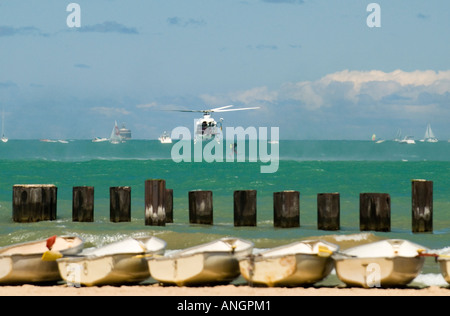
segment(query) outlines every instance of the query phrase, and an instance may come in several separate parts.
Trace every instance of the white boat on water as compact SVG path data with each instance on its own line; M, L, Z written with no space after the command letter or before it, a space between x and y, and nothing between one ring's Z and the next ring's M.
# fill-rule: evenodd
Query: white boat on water
M1 141L5 143L8 142L8 138L5 136L4 131L4 112L2 109L2 134Z
M398 143L403 144L415 144L415 141L413 136L406 136Z
M18 284L48 282L55 282L61 280L56 258L68 255L74 255L78 253L82 250L84 243L80 238L73 236L58 237L54 236L46 240L42 240L22 243L0 248L0 284Z
M398 142L400 142L402 140L401 136L402 132L401 134L401 129L398 129L395 137L393 140L393 141Z
M106 138L97 137L93 139L92 142L101 142L110 141L108 140L110 139Z
M426 248L406 240L394 239L388 239L354 247L335 254L333 256L336 268L336 273L339 279L350 286L358 286L367 288L374 287L388 287L405 286L420 274L424 264Z
M212 242L181 250L163 257L148 258L148 264L151 276L156 280L165 284L175 284L179 286L199 285L229 283L240 275L239 264L239 259L251 254L254 246L252 242L237 238L223 238Z
M428 122L427 128L425 133L424 138L421 142L425 142L436 143L438 142L438 140L434 134L431 128L431 126Z
M138 283L148 279L150 275L146 258L151 256L164 254L166 242L156 237L140 237L138 238L128 238L102 247L85 250L77 256L69 257L65 257L57 260L61 276L68 284L78 286L82 285L87 286Z
M172 143L172 140L169 134L165 131L158 139L161 143L165 144L168 143Z
M296 242L264 251L254 255L250 255L239 261L241 274L247 281L250 285L281 286L296 286L313 284L327 277L334 267L334 262L331 256L333 253L339 250L339 246L324 241L316 240L309 240Z
M115 125L111 133L109 140L111 144L118 144L123 142L121 137L119 127L118 129L117 121L115 121Z

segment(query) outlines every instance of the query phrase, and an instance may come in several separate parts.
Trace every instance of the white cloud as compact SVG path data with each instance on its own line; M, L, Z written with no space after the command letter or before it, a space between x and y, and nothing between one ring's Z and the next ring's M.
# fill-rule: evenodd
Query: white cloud
M353 71L346 70L330 74L316 81L306 81L294 83L287 83L283 85L278 93L278 100L290 100L297 101L300 107L310 110L315 110L325 107L334 107L345 104L346 106L357 105L363 105L369 103L381 105L423 105L424 96L428 96L426 101L430 104L442 102L443 98L448 100L447 94L450 94L450 71L442 71L436 72L431 70L407 72L400 70L387 73L379 70L365 71ZM404 108L409 110L412 108Z
M356 71L345 70L329 74L315 81L307 81L293 82L282 84L279 89L271 90L265 86L257 87L245 90L213 95L202 95L201 99L206 102L212 107L230 104L251 106L261 106L266 110L257 112L261 119L265 116L281 120L291 119L296 120L309 117L310 119L327 116L335 122L340 121L346 125L350 121L369 122L377 119L384 120L388 118L392 120L414 119L419 121L425 119L436 118L443 119L450 114L450 71L434 71L430 70L409 72L398 70L391 72L384 72L379 70L365 71Z
M152 103L142 104L136 105L137 108L144 109L153 108L157 106L158 104L155 102L150 102Z
M270 91L267 87L263 86L261 87L257 87L247 90L231 92L226 94L212 95L204 94L199 97L206 103L215 106L223 106L224 104L237 103L247 105L256 105L262 103L270 103L275 102L278 98L278 91Z

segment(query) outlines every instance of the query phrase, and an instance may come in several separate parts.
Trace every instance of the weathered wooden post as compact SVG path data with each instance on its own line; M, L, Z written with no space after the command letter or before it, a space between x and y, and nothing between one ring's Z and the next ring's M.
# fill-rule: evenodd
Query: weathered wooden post
M158 226L165 226L165 218L166 220L165 207L166 186L165 180L161 179L151 179L145 181L145 225Z
M319 193L317 196L317 212L318 217L317 221L317 226L319 230L340 230L340 193Z
M234 226L256 226L256 220L257 222L256 213L256 202L257 190L238 190L234 192Z
M118 187L110 187L110 221L115 223L120 222L131 222L131 187L127 186L120 186Z
M166 219L166 223L173 223L173 189L166 189L165 204Z
M277 227L283 228L300 227L300 192L296 191L284 191L273 193L274 215L274 226Z
M12 216L14 222L34 222L50 220L56 220L57 206L57 187L54 185L13 185L13 205Z
M391 227L391 202L390 195L385 193L360 193L360 231L372 231L389 232Z
M433 182L425 180L412 180L412 232L416 233L423 232L433 232Z
M200 224L213 225L213 196L212 191L204 191L199 190L195 191L189 191L189 222L192 224Z
M94 187L90 186L79 186L77 187L73 187L72 212L72 222L94 222Z

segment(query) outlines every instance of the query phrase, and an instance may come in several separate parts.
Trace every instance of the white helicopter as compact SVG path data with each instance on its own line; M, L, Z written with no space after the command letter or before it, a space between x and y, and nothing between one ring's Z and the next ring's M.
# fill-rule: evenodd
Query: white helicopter
M199 140L209 140L215 138L218 142L220 141L219 137L222 130L222 125L223 119L222 117L218 123L211 117L211 113L216 112L224 112L237 111L258 109L261 107L253 107L243 108L229 109L235 105L228 105L221 107L212 109L204 110L174 110L181 112L199 112L203 113L203 118L196 119L195 126L195 131L194 144Z

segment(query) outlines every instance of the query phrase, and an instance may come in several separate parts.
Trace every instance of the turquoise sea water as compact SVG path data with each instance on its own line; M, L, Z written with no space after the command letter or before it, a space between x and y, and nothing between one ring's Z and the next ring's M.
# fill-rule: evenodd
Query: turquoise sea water
M405 144L389 141L379 144L368 141L279 141L279 167L276 173L260 173L260 167L269 163L257 162L190 162L175 163L171 158L172 144L162 144L153 140L132 140L122 144L94 143L89 140L74 140L67 143L47 143L36 140L11 140L0 144L0 246L43 238L56 234L77 234L84 238L87 246L99 246L132 235L153 234L167 241L169 249L180 249L225 236L234 236L252 240L257 248L267 248L306 238L324 238L345 247L385 238L398 238L407 239L439 252L450 250L450 142ZM21 224L12 222L12 188L14 184L55 184L58 188L57 221ZM144 181L153 178L166 179L166 187L174 189L174 223L160 227L144 226ZM359 232L359 194L364 192L390 193L391 197L391 233ZM434 182L434 233L411 234L411 179L426 179ZM296 190L300 192L300 228L278 229L273 227L273 191ZM341 230L333 232L317 230L317 193L339 192L341 196ZM233 227L233 190L252 189L257 190L257 227ZM188 215L188 192L196 189L213 190L214 225L190 225ZM85 185L95 187L95 221L91 223L72 223L72 187ZM132 186L132 221L128 223L109 223L109 190L110 186ZM431 261L424 270L435 277L439 270ZM224 155L232 155L229 147L224 143Z

